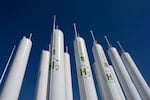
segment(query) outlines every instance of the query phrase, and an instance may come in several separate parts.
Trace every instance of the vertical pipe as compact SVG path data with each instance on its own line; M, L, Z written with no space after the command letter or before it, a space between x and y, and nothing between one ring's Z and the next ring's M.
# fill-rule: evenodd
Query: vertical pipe
M65 97L65 80L64 65L64 38L63 33L62 31L58 29L54 29L53 34L51 48L52 46L51 51L50 67L50 87L49 96L49 100L66 100Z
M106 87L104 81L102 81L104 78L102 74L102 73L99 72L99 67L97 63L95 62L94 61L93 68L95 73L97 84L98 82L98 87L100 92L101 98L103 100L107 100L107 98L109 94L106 93L106 88L105 90Z
M121 86L118 79L113 67L111 66L113 65L109 65L111 69L112 73L114 77L114 79L116 83L117 87L121 97L124 98L125 98L124 94L123 93L123 89L122 91Z
M3 88L0 96L0 100L16 100L18 99L22 84L26 68L30 52L32 44L31 40L25 37L24 36L20 43L17 51L13 62L9 73Z
M49 62L50 52L45 50L42 50L41 58L40 63L38 76L37 85L36 89L35 100L47 100L47 93L48 79L49 66Z
M75 54L76 66L78 78L79 89L80 93L80 100L98 100L96 91L93 79L93 75L92 74L89 60L87 52L85 43L84 39L80 37L76 37L74 41L74 48Z
M66 90L65 88L66 92L66 100L73 100L73 96L72 85L71 70L70 60L70 56L68 52L67 52L65 53L64 54L65 64L64 68L65 72L65 84Z

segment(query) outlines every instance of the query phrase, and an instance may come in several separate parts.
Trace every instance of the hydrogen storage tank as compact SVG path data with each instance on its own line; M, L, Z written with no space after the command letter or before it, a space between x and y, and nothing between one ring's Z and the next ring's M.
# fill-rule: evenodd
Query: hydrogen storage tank
M122 87L125 93L127 99L130 100L141 100L141 98L131 79L126 69L124 64L123 63L119 54L116 48L112 47L107 38L106 36L105 38L108 44L108 53L114 68L116 72Z
M95 73L96 79L100 93L101 99L104 100L106 99L108 94L106 94L106 91L104 81L99 81L104 79L103 78L103 77L101 73L99 73L98 69L99 71L98 66L99 65L95 62L94 61L93 68Z
M36 92L35 96L35 100L47 100L47 95L48 81L49 64L50 52L46 50L42 50L41 58L40 63L39 69L37 83L36 90L35 94Z
M76 36L74 42L74 49L75 55L76 65L77 73L78 81L80 96L80 100L98 100L96 91L93 79L93 75L92 74L90 65L88 56L86 48L84 39L78 36L77 37L76 27L74 23L75 32Z
M95 61L96 65L95 63L95 69L94 67L96 74L96 76L99 88L104 88L99 90L102 91L99 93L101 93L103 98L101 99L106 100L125 100L125 98L122 91L120 89L122 88L118 88L117 82L116 81L114 77L115 77L113 73L112 74L112 70L109 65L103 49L101 45L97 43L95 39L92 30L91 32L93 39L93 45L92 49Z
M112 65L109 65L109 66L111 69L114 79L114 81L115 81L119 92L122 97L125 98L123 91L121 88L119 81L116 74Z
M67 47L66 48L66 52L64 54L65 64L64 68L65 72L65 84L66 90L65 88L66 94L66 100L73 100L73 96L72 85L71 70L70 59L70 55L69 55Z
M51 45L51 52L50 67L50 85L49 96L49 100L66 100L65 97L65 80L64 65L64 39L63 32L59 29L54 29L53 31Z
M131 78L133 81L137 89L143 100L150 100L150 92L148 84L147 84L142 75L138 69L138 68L132 58L130 54L124 50L119 41L118 42L118 43L121 49L121 53L122 51L121 56L122 60L127 70L131 77Z
M25 72L28 60L29 57L32 44L31 39L31 35L30 38L26 38L24 35L23 39L21 39L20 43L13 61L11 68L8 74L8 76L5 83L0 95L0 100L18 100L19 95L21 88Z

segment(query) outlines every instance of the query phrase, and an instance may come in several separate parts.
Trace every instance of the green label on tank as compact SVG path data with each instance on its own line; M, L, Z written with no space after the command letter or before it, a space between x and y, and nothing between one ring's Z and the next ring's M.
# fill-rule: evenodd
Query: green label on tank
M83 63L85 60L86 59L82 56L81 55L80 59Z
M80 41L79 44L79 49L80 61L85 62L85 57L83 56L83 52L82 47Z
M81 66L79 72L80 70L80 77L90 77L91 75L90 70L89 72L89 67L85 66Z
M53 41L52 50L52 54L55 55L56 53L56 49L55 42L56 44L55 34L53 34Z
M113 74L112 76L111 72L105 72L105 80L108 81L114 81Z
M108 64L105 62L103 63L105 67L108 67Z
M60 66L59 64L59 60L57 59L53 59L53 60L50 64L50 69L51 71L55 71L59 70Z

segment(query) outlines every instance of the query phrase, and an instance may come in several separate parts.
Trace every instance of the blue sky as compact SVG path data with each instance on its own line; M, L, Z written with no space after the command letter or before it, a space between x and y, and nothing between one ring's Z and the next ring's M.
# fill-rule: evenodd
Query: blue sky
M114 46L118 48L116 41L120 40L121 43L126 50L129 51L139 68L145 79L150 87L150 72L149 74L150 66L149 60L150 54L150 38L149 40L150 34L150 5L149 7L150 1L148 0L85 0L87 1L79 0L19 0L1 0L0 3L0 57L0 75L1 75L13 45L18 45L20 40L24 36L28 36L31 31L33 34L33 39L32 37L33 44L31 53L23 83L20 95L18 100L33 100L34 96L35 89L37 76L40 57L42 49L47 49L50 40L50 36L52 29L52 16L55 15L57 16L57 23L60 29L64 32L65 38L65 45L68 45L69 49L69 52L71 56L72 74L73 86L74 100L79 100L79 95L77 81L75 64L75 60L73 46L74 34L72 24L74 22L78 23L77 24L78 31L83 38L85 39L87 46L89 56L91 65L92 65L94 61L91 48L92 48L92 40L91 36L89 32L92 29L96 38L98 42L102 44L107 56L107 46L103 36L107 35L109 39ZM0 87L0 91L1 89L4 83ZM108 57L110 65L111 63Z

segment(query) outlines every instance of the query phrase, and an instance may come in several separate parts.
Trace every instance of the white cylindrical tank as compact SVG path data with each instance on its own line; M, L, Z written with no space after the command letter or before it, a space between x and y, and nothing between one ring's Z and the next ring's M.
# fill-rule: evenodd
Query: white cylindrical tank
M108 52L109 56L114 67L115 71L116 72L122 87L123 87L123 89L125 93L127 99L130 100L141 100L141 98L131 79L124 65L118 52L116 49L117 48L111 47L109 47Z
M47 100L47 94L48 80L49 66L49 64L50 52L45 50L42 50L41 59L39 69L38 76L37 85L36 89L35 100Z
M84 39L80 37L76 37L74 41L74 48L75 54L76 66L78 78L79 89L80 95L80 100L98 100L96 91L93 79L93 75L92 74L90 65L88 56L85 43Z
M150 100L150 92L148 84L147 84L142 75L138 69L136 65L131 57L129 53L125 52L123 52L121 56L122 59L124 64L125 64L125 66L131 77L131 78L133 81L143 100Z
M13 62L9 73L3 88L0 96L0 100L18 100L19 95L21 88L25 72L28 60L29 57L32 44L31 40L25 37L24 36L20 43L17 51Z
M105 96L104 95L103 100L125 100L125 96L124 98L123 93L120 89L119 91L120 88L117 87L117 84L111 69L106 58L104 51L101 45L100 45L96 43L94 43L94 45L92 49L96 64L96 70L95 70L97 74L98 72L100 76L98 76L96 75L98 83L99 83L98 85L100 89L103 85L104 90L103 88L102 91Z
M99 69L99 67L97 63L95 62L94 61L93 68L95 73L97 84L98 82L98 87L100 92L101 98L102 100L106 100L108 95L110 95L106 93L106 91L105 87L106 87L104 83L104 81L100 81L104 79L103 75L101 75L103 74L98 71Z
M54 29L53 33L51 50L51 54L50 69L50 87L49 96L49 100L66 100L65 97L65 80L64 65L64 38L63 33L62 31L58 29Z
M114 79L117 85L118 90L122 98L126 98L125 97L123 93L123 89L122 91L121 86L120 84L116 74L112 66L113 65L109 65L111 69L112 73L114 77Z
M65 54L64 52L65 64L64 68L65 70L65 80L66 90L65 88L66 92L66 100L73 100L73 96L72 85L71 70L70 60L70 56L68 52L66 52Z

